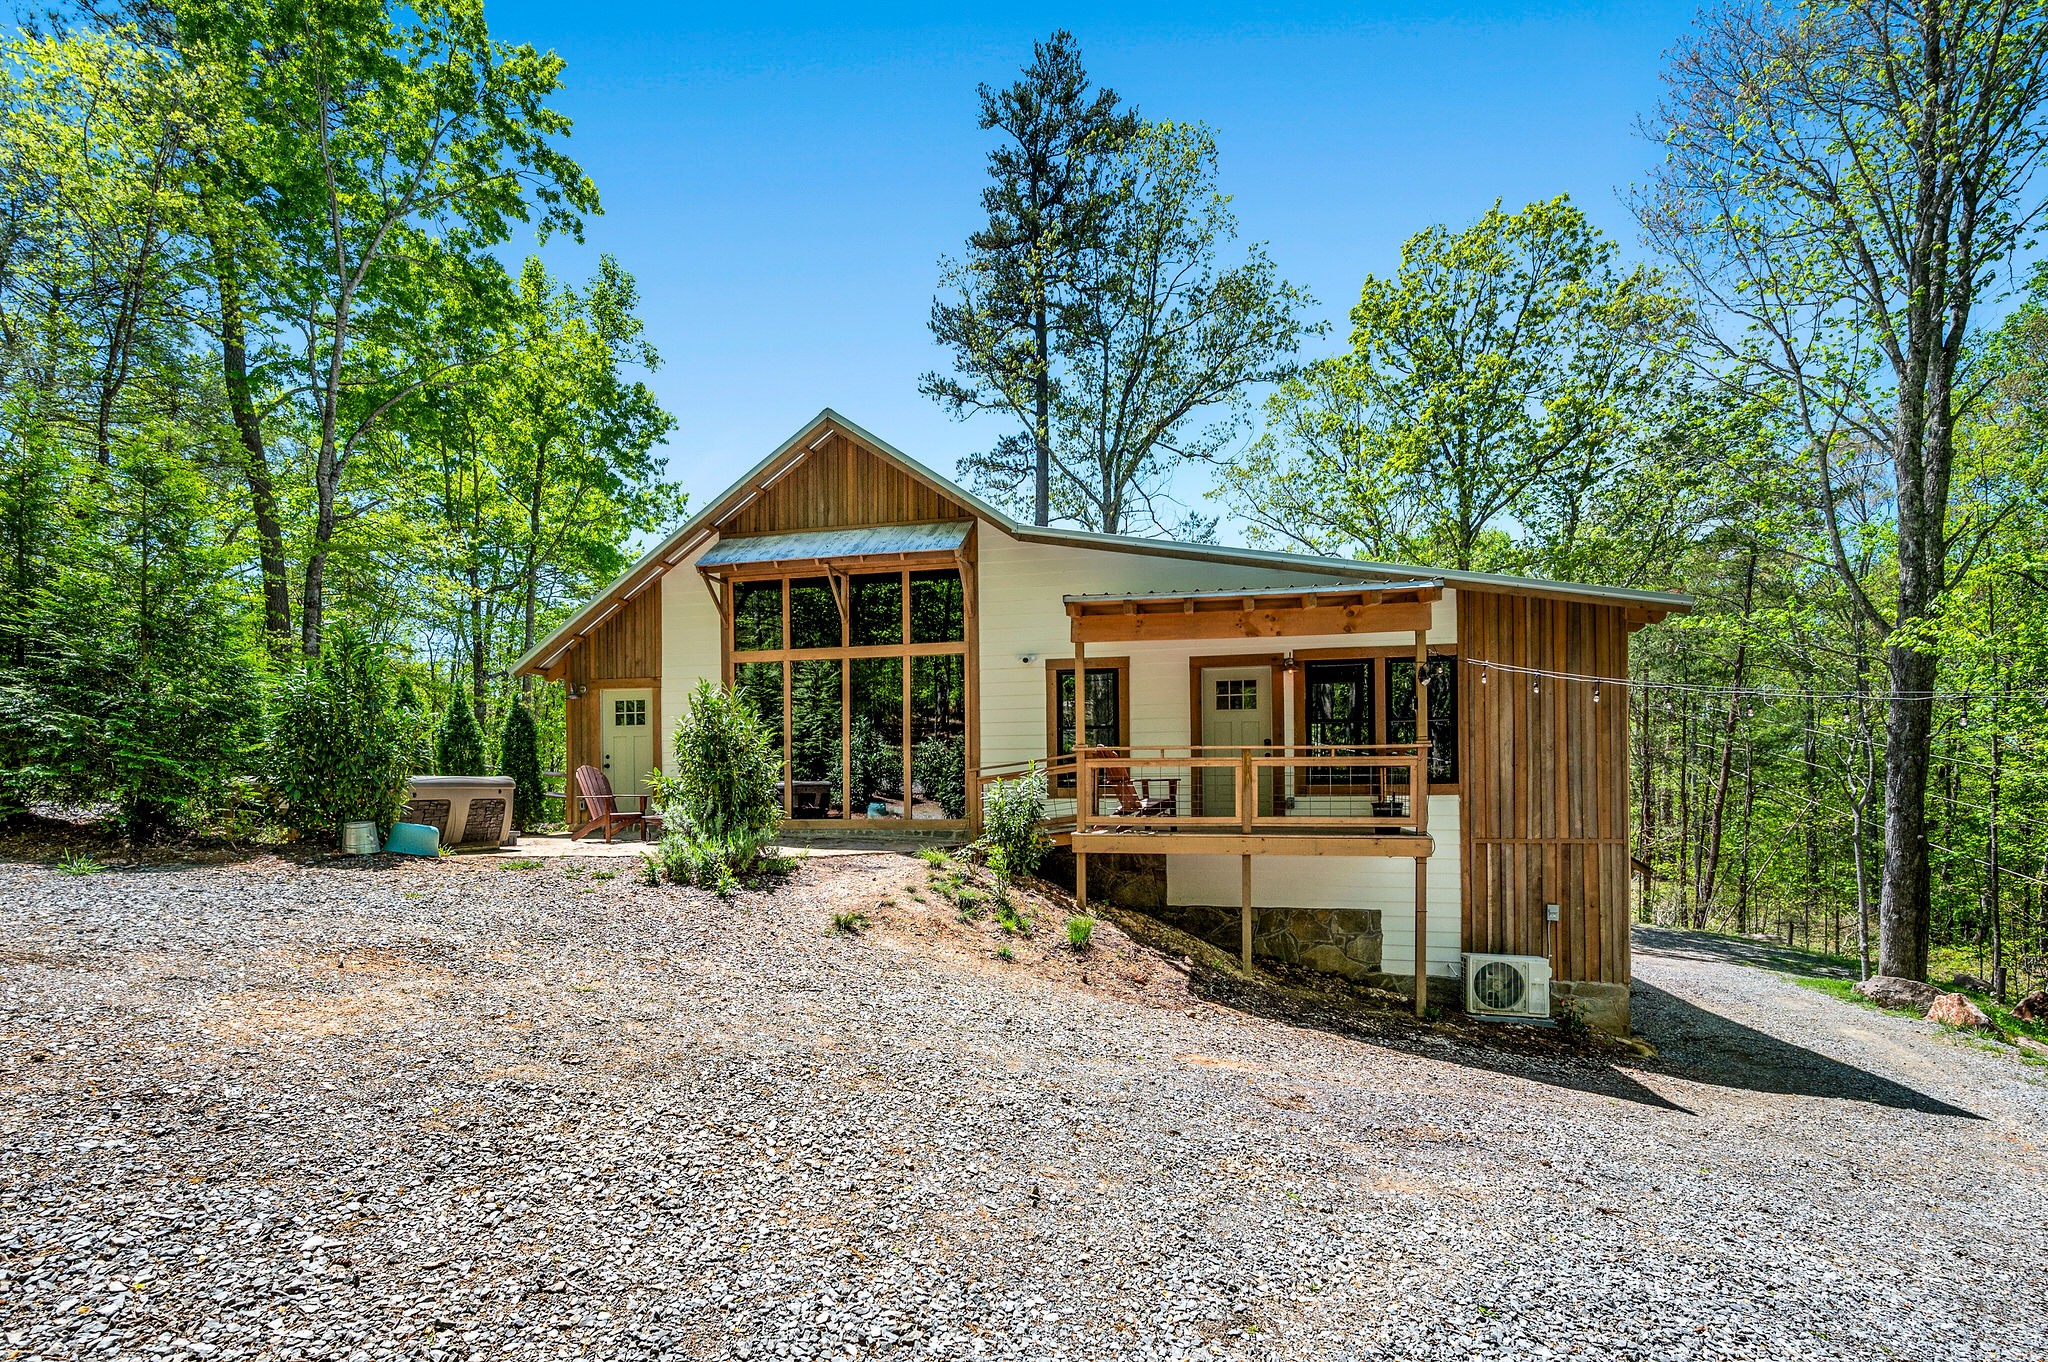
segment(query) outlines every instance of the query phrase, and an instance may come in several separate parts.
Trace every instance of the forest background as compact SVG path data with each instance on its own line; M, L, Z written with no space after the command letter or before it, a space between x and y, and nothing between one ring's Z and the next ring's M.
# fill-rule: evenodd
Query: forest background
M1091 82L1070 35L1048 37L1014 81L979 92L989 156L980 227L940 268L929 324L952 362L919 382L943 409L1001 433L960 472L1023 516L1127 533L1213 537L1222 517L1253 542L1347 556L1690 592L1699 609L1637 638L1631 706L1641 913L1863 953L1868 969L1915 975L1960 964L2022 982L2048 973L2048 512L2042 435L2048 366L2048 281L2036 264L2048 27L2034 4L1899 2L1710 9L1667 60L1666 98L1642 118L1659 163L1628 198L1646 249L1635 264L1565 196L1416 230L1394 270L1365 279L1342 335L1237 227L1213 128L1150 115ZM688 507L663 474L667 435L633 273L606 255L564 280L535 251L579 236L600 195L568 151L559 57L492 38L478 4L289 3L90 6L17 24L0 61L0 816L104 807L135 841L224 830L260 836L265 762L281 702L329 652L366 641L388 664L417 760L467 711L492 747L521 701L536 715L542 765L560 763L560 695L510 680L509 663ZM1188 467L1207 470L1215 499L1189 507L1176 497Z

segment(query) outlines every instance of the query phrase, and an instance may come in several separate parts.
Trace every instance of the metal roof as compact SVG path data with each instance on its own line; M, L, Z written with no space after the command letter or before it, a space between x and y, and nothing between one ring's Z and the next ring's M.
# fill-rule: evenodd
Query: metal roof
M972 520L921 524L828 529L722 539L697 559L698 566L728 566L782 561L914 553L950 553L963 545L973 526Z
M1263 585L1255 587L1185 591L1166 589L1130 592L1071 594L1063 597L1064 603L1079 604L1092 602L1105 603L1151 600L1174 601L1204 599L1235 600L1358 592L1439 589L1445 584L1440 579L1416 579L1401 581L1374 580L1336 583L1324 582L1295 585Z

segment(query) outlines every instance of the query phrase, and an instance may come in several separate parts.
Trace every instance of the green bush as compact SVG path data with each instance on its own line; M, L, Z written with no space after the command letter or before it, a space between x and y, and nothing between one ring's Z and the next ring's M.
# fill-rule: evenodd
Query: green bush
M753 708L734 694L714 688L709 681L700 681L674 734L672 770L650 778L655 798L669 820L705 840L753 839L755 846L764 845L774 832L781 814L782 764L771 735Z
M743 697L700 681L674 734L672 770L649 776L649 785L669 827L656 851L657 873L672 882L691 883L726 895L754 876L787 868L761 855L773 841L781 811L782 767L773 738L754 707Z
M1067 933L1070 944L1077 951L1086 949L1090 942L1095 921L1091 916L1077 915L1067 918Z
M1050 844L1040 827L1045 815L1044 778L1034 771L1016 779L996 782L989 786L982 805L983 834L979 844L990 864L1000 864L1004 878L1025 878L1035 874Z
M0 589L0 817L49 799L112 804L131 843L141 845L216 817L258 766L263 725L262 656L255 630L237 597L232 575L244 558L229 526L214 517L215 488L173 449L179 434L168 428L102 464L9 447L0 460L0 536L10 540L11 581Z
M458 693L451 702L436 737L435 762L437 773L447 776L482 776L487 772L483 733L469 698Z
M514 793L514 826L521 831L531 830L546 821L544 791L540 764L538 728L532 713L520 699L515 698L506 712L499 739L499 774L512 778Z
M961 738L942 734L929 737L913 745L913 770L915 778L924 788L927 797L940 805L946 817L958 819L966 816L966 771L964 742Z
M384 660L374 645L352 630L340 627L329 630L325 654L310 671L286 683L274 712L269 748L269 779L287 824L305 839L324 843L334 841L345 821L372 821L387 831L403 807L409 770L402 719L393 706Z

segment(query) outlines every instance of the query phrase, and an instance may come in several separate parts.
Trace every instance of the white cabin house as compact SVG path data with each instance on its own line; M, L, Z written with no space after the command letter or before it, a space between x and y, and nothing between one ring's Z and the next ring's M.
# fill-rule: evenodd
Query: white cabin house
M1071 854L1077 893L1112 897L1244 953L1417 988L1432 978L1473 1009L1541 1015L1562 995L1595 1025L1626 1031L1631 880L1627 686L1629 634L1690 604L1670 594L1023 526L828 408L522 657L516 670L567 687L568 767L598 766L619 794L640 793L694 687L705 678L751 695L784 751L784 811L789 835L973 837L992 781L1045 781L1049 834Z

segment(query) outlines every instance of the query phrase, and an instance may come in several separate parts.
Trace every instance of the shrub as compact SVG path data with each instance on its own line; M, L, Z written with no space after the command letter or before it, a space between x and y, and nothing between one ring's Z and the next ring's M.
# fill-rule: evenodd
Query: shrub
M983 804L983 835L979 844L992 865L1001 864L1003 877L1029 877L1036 872L1050 844L1039 827L1044 818L1045 799L1042 779L1035 771L1017 779L996 782L989 786Z
M436 737L435 763L438 774L452 776L480 776L487 773L483 733L469 698L458 693L452 700Z
M936 870L945 868L949 862L948 853L943 849L936 847L924 847L917 853L918 857L929 867Z
M940 805L945 817L958 819L966 816L966 774L964 741L958 737L939 734L915 743L913 747L913 771L915 779L923 786L927 797Z
M713 842L749 842L756 851L771 839L781 812L782 769L772 738L756 711L740 697L714 688L709 681L699 681L687 713L677 724L673 741L673 771L649 778L656 798L671 822L688 828L696 837Z
M515 698L508 709L501 729L499 747L499 774L512 778L514 826L522 831L531 830L546 821L543 815L545 805L539 753L538 729L532 713L521 700Z
M215 817L259 764L263 717L261 649L233 581L243 556L227 521L215 517L215 489L174 446L178 435L169 427L104 463L70 463L57 454L17 459L22 441L8 444L0 505L16 547L11 588L0 591L0 817L51 797L114 806L130 844L141 845Z
M866 914L858 911L836 913L833 918L833 927L836 932L845 935L857 935L865 931L870 924L870 920Z
M402 809L409 772L402 724L392 705L383 658L370 642L346 627L329 630L326 653L311 671L288 682L276 707L270 740L270 780L288 826L309 840L327 842L336 839L343 822L373 821L386 831Z
M1078 915L1067 918L1067 933L1070 944L1076 951L1085 949L1091 940L1095 919L1084 915Z

